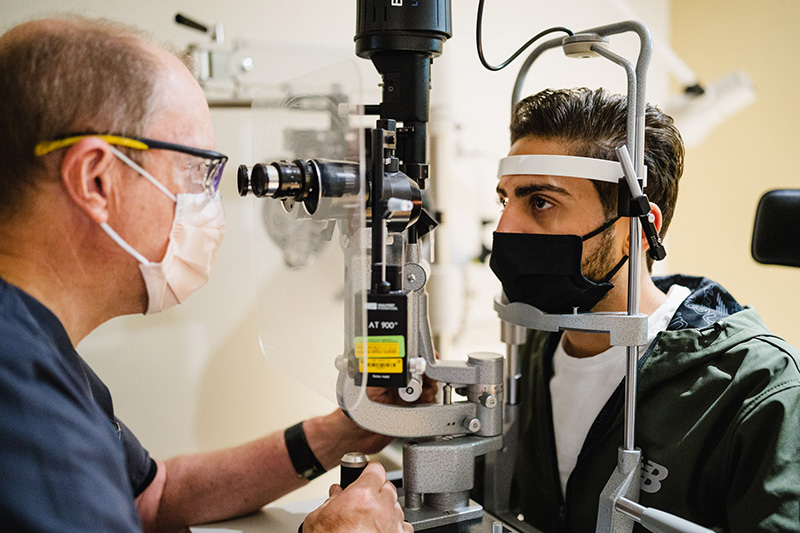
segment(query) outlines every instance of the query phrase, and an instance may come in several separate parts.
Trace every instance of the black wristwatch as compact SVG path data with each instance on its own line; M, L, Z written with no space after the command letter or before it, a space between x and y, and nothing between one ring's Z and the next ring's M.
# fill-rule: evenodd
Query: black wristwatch
M325 473L325 469L318 460L309 446L303 427L303 421L286 429L284 435L286 444L290 459L299 478L308 480L312 480Z

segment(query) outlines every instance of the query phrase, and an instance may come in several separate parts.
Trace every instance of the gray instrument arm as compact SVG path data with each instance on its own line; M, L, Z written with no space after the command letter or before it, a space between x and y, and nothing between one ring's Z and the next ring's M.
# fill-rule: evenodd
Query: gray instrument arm
M348 376L346 371L340 371L337 390L340 394L339 403L343 410L360 426L371 431L389 436L406 438L415 437L429 437L464 434L469 432L464 423L472 420L476 417L477 405L471 402L455 403L447 406L436 404L407 407L377 403L362 395L362 388L353 384L353 379Z
M647 343L647 315L641 314L632 315L621 313L590 313L557 315L544 313L532 306L518 302L509 303L502 294L495 297L494 308L498 315L502 320L534 330L555 332L563 330L583 331L609 333L610 337L610 344L614 346L632 346L643 345Z
M471 354L466 363L449 362L437 365L438 372L468 384L468 401L442 404L420 404L409 406L390 405L373 402L365 395L363 387L356 385L346 368L340 370L337 388L341 408L360 426L371 431L395 437L427 437L469 434L486 437L502 434L503 372L503 357L497 354Z
M647 508L626 498L620 497L615 504L615 508L622 513L639 522L650 531L657 533L713 533L713 531L671 514L651 508Z
M631 192L633 198L639 198L644 193L639 185L635 171L627 148L623 145L615 149L619 160L623 168L623 172Z
M519 72L512 92L512 100L511 102L512 112L514 107L521 99L521 92L529 70L531 66L539 56L547 50L559 47L562 45L562 38L557 38L546 41L538 46L529 54Z

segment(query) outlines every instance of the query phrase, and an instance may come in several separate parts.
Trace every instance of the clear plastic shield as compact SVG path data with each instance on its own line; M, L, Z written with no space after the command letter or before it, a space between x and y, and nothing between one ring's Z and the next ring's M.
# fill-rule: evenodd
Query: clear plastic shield
M355 331L366 331L365 291L367 287L368 259L365 205L366 201L363 118L359 116L357 104L361 104L359 71L354 63L342 63L260 91L253 101L254 163L262 163L273 172L279 168L300 177L291 187L275 178L263 197L253 199L258 331L262 352L270 363L331 401L336 401L337 366L347 368L355 349ZM359 383L366 383L356 375L359 366L350 363L351 376ZM286 189L275 192L279 185Z

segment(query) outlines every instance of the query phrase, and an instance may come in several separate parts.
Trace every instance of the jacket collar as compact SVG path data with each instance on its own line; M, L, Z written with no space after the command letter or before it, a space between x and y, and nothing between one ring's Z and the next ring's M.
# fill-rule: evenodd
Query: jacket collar
M689 328L700 328L711 325L744 309L724 288L717 283L707 278L682 275L678 274L664 277L654 277L653 281L659 289L666 293L670 287L676 284L689 288L692 292L679 307L666 330L674 331Z

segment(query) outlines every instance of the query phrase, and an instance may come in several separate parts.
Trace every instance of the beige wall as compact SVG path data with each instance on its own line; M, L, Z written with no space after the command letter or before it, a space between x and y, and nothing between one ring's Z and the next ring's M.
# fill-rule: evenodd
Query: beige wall
M750 257L750 240L757 201L765 191L776 188L800 188L800 170L797 164L800 116L800 107L795 97L800 79L800 64L796 52L796 29L800 16L800 4L794 0L770 0L763 2L748 0L672 0L672 40L674 48L704 81L712 81L734 69L743 69L752 76L758 93L757 102L715 130L704 144L688 151L676 216L669 238L669 271L704 275L721 282L740 302L753 305L771 329L796 345L800 343L797 303L800 299L800 269L759 265ZM787 228L796 233L800 228Z

